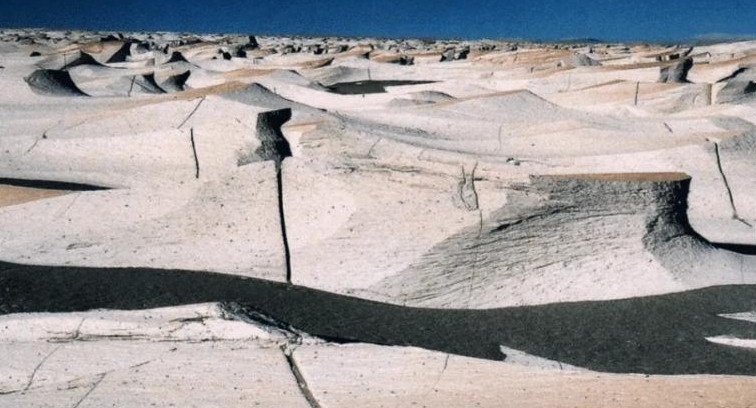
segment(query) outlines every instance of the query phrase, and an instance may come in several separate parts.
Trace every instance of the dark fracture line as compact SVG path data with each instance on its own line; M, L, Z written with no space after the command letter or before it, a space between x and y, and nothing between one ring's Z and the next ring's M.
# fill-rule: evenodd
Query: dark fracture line
M33 370L32 374L30 376L26 385L22 391L25 392L31 387L33 383L37 373L42 366L62 345L59 345L51 351L37 364Z
M283 245L284 249L284 256L286 272L286 282L290 284L292 283L292 273L290 249L287 234L285 217L283 184L282 165L282 161L276 161L276 173L278 204L280 225Z
M100 384L104 379L107 374L108 373L104 373L100 375L98 379L91 387L79 400L72 408L78 408L89 396Z
M194 137L193 128L190 128L190 138L195 164L195 170L196 168L195 178L198 179L200 174L200 167L197 154Z
M130 97L131 97L132 92L135 80L135 75L133 75L131 81L130 87L127 96Z
M754 227L745 220L741 218L738 214L732 191L727 178L723 170L720 155L720 151L718 142L714 142L715 153L717 164L718 170L721 176L726 189L733 213L732 218L750 227Z
M287 349L287 345L283 345L281 349L286 359L290 369L301 392L311 408L322 408L321 406L310 389L293 356L293 349Z
M189 114L177 127L177 129L179 129L195 114L206 97L204 96L203 96L192 111Z

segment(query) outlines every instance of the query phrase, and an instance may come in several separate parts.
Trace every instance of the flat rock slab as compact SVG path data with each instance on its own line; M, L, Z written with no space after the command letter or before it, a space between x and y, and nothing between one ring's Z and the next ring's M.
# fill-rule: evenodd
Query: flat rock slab
M338 347L299 347L294 354L313 393L324 407L409 407L468 406L497 408L502 406L527 407L663 407L701 406L714 407L750 407L756 399L756 379L749 377L711 376L650 376L626 374L622 375L529 367L503 362L496 362L474 359L410 348L363 345L347 345Z
M52 343L0 343L3 384L6 395L0 395L0 407L58 407L62 406L95 407L111 406L126 407L205 407L209 406L228 407L277 406L310 408L300 391L283 354L279 348L264 349L246 342L162 343L111 340L98 342ZM14 386L18 391L7 391L8 385Z
M282 281L286 278L286 267L279 214L275 171L273 162L261 162L248 165L228 173L225 179L201 180L169 189L141 188L83 192L22 205L0 208L0 236L4 243L2 258L25 263L134 267L151 266L197 270L211 270L239 275Z

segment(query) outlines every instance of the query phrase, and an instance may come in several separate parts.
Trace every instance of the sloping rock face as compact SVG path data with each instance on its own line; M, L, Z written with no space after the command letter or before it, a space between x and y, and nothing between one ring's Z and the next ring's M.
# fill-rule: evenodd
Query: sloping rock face
M590 66L597 66L601 64L587 55L583 54L575 54L569 58L569 62L573 65L577 67Z
M729 76L718 81L721 88L716 95L716 99L717 103L746 103L754 98L756 90L756 70L752 64L739 65Z
M25 78L31 89L38 93L45 95L64 96L86 96L86 94L78 88L71 78L69 72L54 70L36 70L29 77Z
M753 283L756 279L754 258L714 248L691 229L686 212L689 180L684 174L628 175L534 176L531 183L510 194L506 206L494 211L476 227L470 227L435 246L405 270L373 286L370 292L384 294L381 300L417 306L461 308L482 308L529 304L629 297L641 292L647 295L687 289L719 283ZM741 261L747 266L741 275Z
M728 81L724 87L717 93L717 103L737 103L745 101L756 96L756 84L754 81L747 79L733 79Z

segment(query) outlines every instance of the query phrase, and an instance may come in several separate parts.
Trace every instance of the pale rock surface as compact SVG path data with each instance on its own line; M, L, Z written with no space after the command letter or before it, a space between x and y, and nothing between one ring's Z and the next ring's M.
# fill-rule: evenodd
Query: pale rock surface
M357 405L369 407L395 406L400 407L464 406L499 407L503 405L522 407L638 407L649 406L670 407L689 406L750 407L755 396L753 378L743 377L614 375L555 368L530 367L514 363L486 361L409 348L362 345L347 345L338 347L299 347L294 354L314 394L324 407L349 407Z
M220 273L277 282L294 297L304 287L401 306L453 309L488 309L663 295L712 286L756 284L756 160L756 41L690 47L643 44L540 44L527 42L363 39L160 33L103 33L2 29L0 37L0 261L33 265L86 267L107 275L109 267L138 267ZM408 347L328 343L239 305L220 303L147 310L0 315L0 406L283 406L287 407L454 406L701 406L748 407L756 398L753 378L725 376L648 376L592 372L498 345L506 361L481 360ZM736 353L755 347L749 336L712 330L699 342ZM748 333L754 312L728 310L721 317L739 320L741 333Z
M159 406L207 406L240 407L252 405L298 407L309 407L298 386L282 347L323 343L318 339L266 323L264 317L253 321L234 304L203 304L141 311L96 311L81 313L8 315L0 317L0 357L2 376L0 380L0 406L44 407L65 404L82 407L112 405L128 407Z

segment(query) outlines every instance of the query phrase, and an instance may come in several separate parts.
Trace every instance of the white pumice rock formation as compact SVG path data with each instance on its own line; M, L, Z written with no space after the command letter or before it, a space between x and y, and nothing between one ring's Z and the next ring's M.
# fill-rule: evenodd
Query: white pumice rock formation
M108 33L0 28L0 328L0 406L283 406L287 407L418 406L682 406L695 402L707 406L748 407L755 401L754 323L756 268L756 41L697 45L569 43L546 44L517 41L402 40L161 33Z

